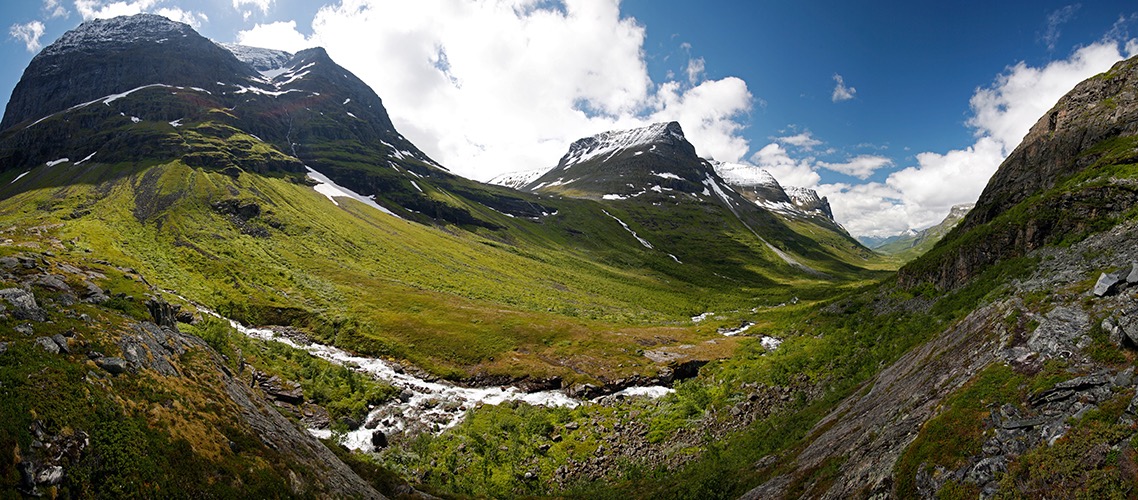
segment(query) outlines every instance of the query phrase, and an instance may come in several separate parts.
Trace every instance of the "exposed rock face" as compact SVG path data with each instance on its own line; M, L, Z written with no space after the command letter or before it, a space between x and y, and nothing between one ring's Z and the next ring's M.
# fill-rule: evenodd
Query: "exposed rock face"
M793 458L797 471L814 470L828 459L844 458L834 481L821 498L896 497L897 463L927 421L940 413L945 400L985 368L1001 363L1020 373L1036 373L1050 359L1068 366L1066 378L1028 394L1023 400L992 406L990 416L983 424L983 446L958 469L919 474L913 480L920 495L932 498L949 479L975 486L986 499L998 491L1000 476L1018 457L1035 448L1051 446L1068 432L1072 420L1135 388L1134 367L1116 367L1095 360L1083 350L1091 343L1092 321L1104 317L1102 325L1120 350L1137 348L1130 335L1138 336L1138 307L1131 284L1117 283L1115 293L1099 297L1088 286L1072 286L1100 274L1098 270L1132 262L1138 254L1131 242L1138 237L1138 224L1131 222L1068 247L1046 247L1033 253L1042 263L1032 276L1013 283L1014 294L975 311L928 343L916 348L868 382L869 391L849 397L814 427L818 436ZM794 472L774 477L747 494L744 498L781 498L795 479ZM1037 311L1020 296L1047 292L1049 308ZM1124 424L1138 420L1138 402L1132 402L1120 419ZM1090 469L1102 466L1106 454L1099 458L1089 457L1085 465ZM777 463L778 458L756 465L761 469Z
M1080 83L1033 126L1023 141L1008 157L993 176L971 212L948 238L956 239L993 220L1030 196L1044 191L1092 165L1110 151L1095 147L1115 138L1124 138L1138 134L1138 93L1134 90L1138 82L1138 57L1118 63L1107 72ZM982 240L959 248L917 268L905 268L899 274L900 281L907 285L930 281L943 289L955 289L966 282L979 270L1001 260L1020 256L1069 234L1085 231L1096 221L1120 214L1138 202L1138 186L1119 181L1100 186L1088 186L1077 191L1057 194L1035 213L1027 214L1020 223L992 229ZM1132 152L1134 158L1117 158L1117 163L1131 163L1138 158L1138 152Z

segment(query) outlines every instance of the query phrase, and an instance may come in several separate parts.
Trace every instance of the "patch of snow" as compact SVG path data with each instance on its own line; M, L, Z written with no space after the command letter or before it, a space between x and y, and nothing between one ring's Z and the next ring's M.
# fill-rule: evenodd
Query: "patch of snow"
M702 321L712 316L714 313L710 312L706 312L701 314L700 315L691 317L691 321L697 323Z
M677 263L682 264L682 261L679 259L674 255L670 253L666 254L671 258Z
M136 124L141 122L141 119L137 117L131 115L130 120L133 121L131 122Z
M19 175L13 179L9 184L13 184L20 179L30 173L30 170Z
M53 167L59 164L70 161L69 158L61 158L59 159L46 162L46 166L49 167Z
M419 186L414 180L410 180L411 183L421 194L423 191Z
M173 127L178 127L182 126L181 121L181 120L185 118L179 118L179 119L169 122L168 123Z
M239 89L233 93L236 94L240 94L248 92L275 97L292 92L302 92L297 89L293 89L282 91L270 91L254 87L249 87L238 85Z
M617 194L606 194L602 196L603 201L604 200L625 200L629 198L626 196L621 195Z
M632 155L637 156L644 154L644 151L637 151Z
M358 119L358 117L352 113L350 112L346 112L347 115L353 118ZM400 158L402 159L401 156Z
M673 173L668 172L660 173L653 172L653 175L663 178L668 179L682 180L681 177Z
M347 98L343 101L342 105L344 105L348 104L351 100L350 98Z
M620 219L607 212L606 210L601 210L604 214L614 219L641 244L645 247L649 249L653 249L653 246L646 240L642 238L634 231L624 222Z
M76 165L80 165L94 157L97 152L96 150L78 162L76 162Z
M398 215L375 202L373 198L365 197L349 189L340 186L321 173L307 166L308 176L318 182L314 189L338 206L340 204L334 199L337 197L345 197L352 198L380 211L393 216L398 217Z

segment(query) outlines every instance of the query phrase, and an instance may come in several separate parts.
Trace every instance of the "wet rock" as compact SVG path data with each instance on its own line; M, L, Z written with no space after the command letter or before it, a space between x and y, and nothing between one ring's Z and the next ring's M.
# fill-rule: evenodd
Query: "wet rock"
M35 464L29 461L22 461L16 465L20 475L20 482L18 488L21 492L31 496L41 496L36 488L36 483Z
M58 354L60 351L59 345L53 340L49 337L39 337L34 341L45 350L53 354Z
M372 445L375 449L379 449L386 448L389 444L386 434L382 431L376 430L372 432L370 440Z
M337 421L348 429L352 431L357 430L361 425L359 421L354 418L348 416L344 416Z
M118 357L102 357L95 360L96 365L108 372L117 375L123 373L127 370L128 364L125 359Z
M17 319L21 319L41 322L46 320L46 314L38 305L32 292L18 288L9 288L0 290L0 297L6 300L13 308L13 314Z
M56 465L43 468L36 475L36 484L42 486L52 486L60 484L62 481L64 472L61 466Z
M1093 294L1098 297L1104 297L1114 292L1118 284L1123 281L1124 275L1121 271L1114 273L1102 273L1096 282L1093 289Z

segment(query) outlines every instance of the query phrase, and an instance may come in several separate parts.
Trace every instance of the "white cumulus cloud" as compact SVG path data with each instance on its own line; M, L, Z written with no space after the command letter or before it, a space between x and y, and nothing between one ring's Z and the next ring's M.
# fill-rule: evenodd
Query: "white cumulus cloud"
M259 25L238 35L237 42L291 51L310 45L323 46L335 60L365 81L381 96L398 130L438 161L459 174L485 180L499 173L553 166L575 139L608 130L641 126L654 121L679 121L701 155L730 162L745 156L749 147L740 134L754 99L741 78L699 81L702 70L696 62L683 81L652 82L647 71L644 27L634 19L621 16L618 0L565 0L559 3L540 0L440 0L432 2L404 2L373 0L344 0L320 9L312 23L312 36L305 37L290 23Z
M75 7L84 20L109 18L126 15L132 15L147 12L158 3L158 0L144 0L107 2L102 0L75 0Z
M235 43L249 46L275 49L294 52L315 46L313 42L297 31L295 20L285 22L276 22L265 24L257 24L251 29L239 32Z
M866 179L879 169L893 164L892 160L886 157L871 155L859 155L842 163L822 162L816 163L819 167L862 179Z
M21 24L15 24L10 27L9 32L11 37L25 44L28 51L34 53L38 51L41 47L40 39L45 32L45 26L41 21L36 20Z
M172 7L168 8L160 8L154 11L154 13L168 18L172 20L187 24L196 29L200 29L203 23L208 22L208 16L201 12L196 12L186 11L177 7Z
M835 86L831 96L834 103L850 100L854 98L856 93L856 88L846 85L843 77L839 74L834 74L833 79L835 82Z
M262 14L267 14L274 3L275 0L232 0L233 8L239 11L243 11L247 6L261 11Z
M890 174L884 183L853 185L838 184L819 186L818 191L829 196L837 219L854 235L887 236L908 229L921 229L940 222L953 205L975 202L998 166L1022 140L1034 123L1079 82L1108 69L1115 63L1134 54L1138 44L1133 40L1106 39L1077 49L1064 59L1053 61L1041 67L1034 67L1021 62L1007 68L990 86L977 89L970 100L972 115L967 124L975 130L976 142L969 147L944 153L926 152L915 155L916 164Z
M778 143L797 147L807 151L811 150L815 147L823 144L823 142L813 137L811 131L806 131L793 135L772 138L778 142Z

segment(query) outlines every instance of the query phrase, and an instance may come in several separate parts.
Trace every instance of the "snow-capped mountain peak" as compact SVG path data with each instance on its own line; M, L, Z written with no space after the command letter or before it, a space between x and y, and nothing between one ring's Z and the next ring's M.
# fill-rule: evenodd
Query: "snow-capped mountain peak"
M782 185L766 170L756 166L737 163L711 161L716 172L723 180L732 185L743 187L757 187L772 188L782 190Z
M575 141L570 147L568 153L560 160L559 165L567 167L595 159L605 160L613 157L623 151L641 147L649 147L653 144L660 143L672 144L687 143L685 136L679 123L675 122L662 122L635 129L616 131L609 131Z
M47 56L56 55L76 50L89 49L96 44L132 43L143 41L163 43L174 37L184 37L194 32L189 25L173 21L163 16L148 14L141 14L136 16L122 16L106 19L96 19L85 22L61 36L57 41L44 48L40 55Z

